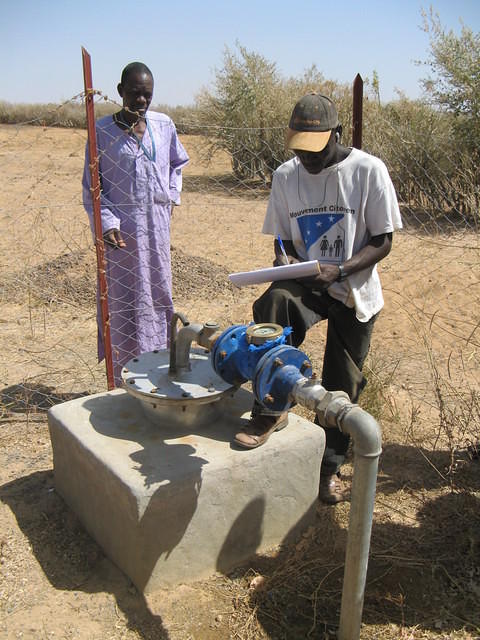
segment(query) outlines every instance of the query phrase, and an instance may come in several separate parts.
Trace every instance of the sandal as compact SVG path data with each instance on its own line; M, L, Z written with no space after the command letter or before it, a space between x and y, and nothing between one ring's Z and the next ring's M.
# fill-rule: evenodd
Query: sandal
M288 411L278 415L271 415L258 413L250 418L249 425L244 429L235 435L234 442L241 447L251 449L256 448L264 444L273 432L279 431L287 426L288 422Z

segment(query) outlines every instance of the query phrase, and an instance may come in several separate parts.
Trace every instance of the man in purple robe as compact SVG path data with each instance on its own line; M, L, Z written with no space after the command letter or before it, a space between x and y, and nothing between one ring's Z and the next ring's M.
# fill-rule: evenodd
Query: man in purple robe
M190 160L178 138L173 121L164 114L148 111L153 93L153 75L144 63L134 62L123 69L118 91L123 101L123 109L111 116L101 118L96 125L101 191L101 216L103 236L105 243L106 272L114 377L116 386L121 384L121 369L128 360L141 353L168 347L170 322L173 313L170 244L170 222L172 207L179 204L182 185L181 169ZM87 148L83 180L83 201L94 233L90 174ZM98 311L98 355L100 361L105 355L101 317Z

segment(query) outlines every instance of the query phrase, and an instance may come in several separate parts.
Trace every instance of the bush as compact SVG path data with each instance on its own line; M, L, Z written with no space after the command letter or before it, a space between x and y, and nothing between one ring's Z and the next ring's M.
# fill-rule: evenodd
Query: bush
M440 223L477 225L480 199L477 160L465 135L465 125L474 126L476 121L465 114L441 110L424 100L410 100L403 96L385 105L380 105L378 76L374 73L372 85L374 100L364 99L364 149L383 159L390 170L399 198L410 212L426 211L429 226L437 230ZM291 155L284 147L284 136L293 106L302 95L313 90L329 96L336 103L343 128L343 142L348 145L352 135L352 86L328 80L313 66L298 79L281 77L273 63L239 45L237 52L225 49L223 68L216 70L213 91L205 89L197 96L196 107L200 131L209 141L207 159L211 158L219 148L230 155L234 174L240 180L260 180L264 185L270 182L272 172ZM464 36L468 41L478 42L470 33Z
M178 133L192 135L199 133L199 129L197 109L195 105L185 106L178 105L174 107L165 104L162 104L151 107L151 110L162 112L169 116L174 122Z
M388 167L400 201L410 210L427 212L432 227L448 220L452 223L466 220L474 223L478 216L479 194L476 163L462 139L458 137L454 115L440 111L421 100L413 101L403 97L384 106L366 101L364 109L364 146L366 150L383 159Z
M13 124L47 126L73 128L86 128L86 124L85 105L81 102L72 100L59 105L51 104L14 104L6 102L0 102L0 123L5 124ZM96 118L112 113L119 108L117 105L107 102L98 102L95 106Z
M51 104L13 104L8 102L0 101L0 124L13 124L47 126L86 129L86 121L85 104L79 100L72 100L59 105ZM166 105L159 105L150 108L155 111L160 111L170 116L175 122L180 133L193 133L188 128L198 130L195 113L195 107L170 107ZM112 101L102 99L95 102L95 115L96 119L112 114L120 109L122 106Z
M322 92L333 98L343 115L352 108L346 109L345 97L348 93L347 87L325 80L322 74L313 66L299 79L283 79L277 71L275 64L268 61L264 57L238 45L238 54L226 48L224 55L224 67L215 72L214 92L204 89L197 97L199 124L211 142L208 151L210 158L219 148L230 154L233 172L239 180L259 179L264 183L269 182L273 171L292 154L285 148L285 133L293 106L300 97L311 90Z
M463 144L478 161L480 154L480 81L480 34L463 25L460 34L456 35L453 31L446 32L442 25L438 16L431 8L429 14L423 12L423 30L430 36L430 55L424 65L428 67L430 75L421 81L427 95L435 105L454 116L453 123L457 140L462 140Z

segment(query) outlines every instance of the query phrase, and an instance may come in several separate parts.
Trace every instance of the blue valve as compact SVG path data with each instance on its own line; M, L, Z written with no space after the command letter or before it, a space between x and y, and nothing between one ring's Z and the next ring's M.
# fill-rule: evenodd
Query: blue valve
M287 337L292 331L290 327L284 328L277 325L257 325L253 324L247 325L235 325L227 329L217 338L211 353L211 363L216 373L230 384L239 386L248 380L252 380L255 368L259 360L268 350L285 343Z
M263 355L254 372L252 383L253 392L258 402L272 411L286 411L292 404L291 392L298 381L303 378L310 378L312 374L312 366L308 357L302 352L294 347L287 345L281 345L273 348Z
M264 406L274 411L284 411L292 405L290 394L297 381L303 377L312 377L312 366L310 360L303 352L285 343L287 337L292 331L291 327L283 328L278 325L256 324L246 325L234 325L223 332L215 342L211 355L211 363L216 373L229 384L238 386L251 379L255 398Z

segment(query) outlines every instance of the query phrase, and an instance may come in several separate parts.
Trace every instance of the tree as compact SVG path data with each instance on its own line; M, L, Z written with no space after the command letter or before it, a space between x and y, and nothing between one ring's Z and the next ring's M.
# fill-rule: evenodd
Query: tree
M284 160L283 154L277 155L278 142L283 133L280 129L277 115L278 103L278 88L281 81L274 63L269 62L261 55L248 51L238 44L238 54L225 47L224 54L224 67L215 71L215 93L204 89L197 97L200 123L207 128L210 142L210 154L219 148L230 153L234 173L239 179L260 178L266 183L273 169Z
M309 91L316 90L332 97L340 111L346 111L351 114L351 90L347 87L325 79L314 64L299 78L282 78L278 72L275 64L237 44L238 53L225 48L223 67L216 70L214 92L204 89L197 97L196 103L200 123L208 135L210 155L220 148L230 154L234 175L241 180L260 179L265 184L270 182L272 172L292 154L285 147L285 133L293 106L300 97Z
M421 81L424 89L434 105L453 114L456 118L455 127L459 137L471 153L479 157L480 150L480 34L474 32L463 24L460 35L456 35L452 30L446 32L441 24L439 17L431 8L429 13L423 12L423 30L430 36L430 56L424 64L430 68L430 75Z

